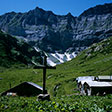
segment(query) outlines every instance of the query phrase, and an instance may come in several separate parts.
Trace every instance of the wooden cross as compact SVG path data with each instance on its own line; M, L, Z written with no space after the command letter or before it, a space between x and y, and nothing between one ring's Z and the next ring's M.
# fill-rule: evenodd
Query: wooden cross
M43 63L44 64L40 66L36 66L33 68L38 69L43 69L43 94L46 94L46 69L56 69L56 67L52 67L47 65L47 56L44 56Z

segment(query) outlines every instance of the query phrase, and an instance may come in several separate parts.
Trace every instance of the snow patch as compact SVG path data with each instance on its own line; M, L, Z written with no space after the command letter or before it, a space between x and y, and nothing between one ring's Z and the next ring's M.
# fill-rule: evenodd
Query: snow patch
M40 50L40 49L35 47L34 48L38 53Z
M54 66L58 64L65 63L63 62L69 61L74 58L76 57L76 53L74 52L70 54L71 53L66 53L66 52L63 54L59 53L55 52L57 53L50 53L46 56L48 56L48 64L52 66ZM51 57L52 57L52 58L51 59ZM56 62L56 60L57 60L57 61Z
M44 52L47 57L47 61L48 65L53 66L55 66L59 64L63 63L67 61L69 61L74 58L76 57L76 53L74 52L70 53L66 53L66 52L62 54L57 52L55 53L46 53ZM40 49L35 47L33 48L38 52L40 52Z
M55 64L48 56L47 61L47 63L52 66L56 66L56 62Z

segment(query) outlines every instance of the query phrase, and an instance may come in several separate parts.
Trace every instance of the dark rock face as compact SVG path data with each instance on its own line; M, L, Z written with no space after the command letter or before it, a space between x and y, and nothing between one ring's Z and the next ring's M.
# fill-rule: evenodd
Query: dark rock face
M112 35L112 4L107 4L103 5L100 5L89 9L85 11L78 17L73 17L69 12L67 15L63 16L53 14L51 11L44 11L44 10L37 7L37 8L26 13L17 13L13 12L5 14L1 16L0 17L0 28L5 31L12 35L21 36L28 40L29 44L33 46L38 47L43 50L47 52L54 52L56 51L61 52L70 51L74 51L78 52L86 48L92 44L99 41Z

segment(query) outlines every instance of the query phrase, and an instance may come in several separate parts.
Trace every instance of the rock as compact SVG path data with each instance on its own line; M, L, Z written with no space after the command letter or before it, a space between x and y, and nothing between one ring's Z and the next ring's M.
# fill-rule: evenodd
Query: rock
M78 53L88 47L94 43L96 43L112 35L112 3L108 4L100 5L93 7L83 12L79 17L74 17L70 12L66 15L61 16L59 15L55 15L53 12L49 11L44 11L43 9L36 7L35 9L25 13L17 13L13 12L4 14L5 15L0 16L0 29L12 35L18 36L22 36L25 40L26 39L29 44L47 52L52 53L56 52L57 51L63 53L67 51L68 52L74 52L74 51Z

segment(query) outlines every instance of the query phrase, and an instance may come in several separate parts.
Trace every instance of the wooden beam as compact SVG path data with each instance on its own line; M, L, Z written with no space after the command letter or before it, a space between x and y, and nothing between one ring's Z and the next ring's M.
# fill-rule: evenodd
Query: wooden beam
M49 66L39 65L40 66L35 66L34 69L44 69L42 68L51 69L56 69L56 67Z

